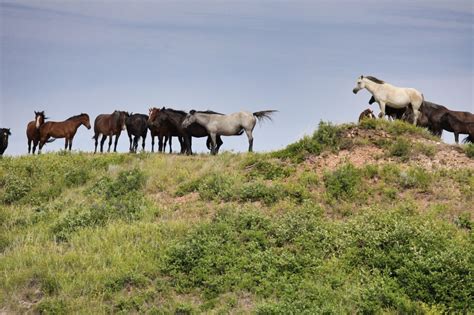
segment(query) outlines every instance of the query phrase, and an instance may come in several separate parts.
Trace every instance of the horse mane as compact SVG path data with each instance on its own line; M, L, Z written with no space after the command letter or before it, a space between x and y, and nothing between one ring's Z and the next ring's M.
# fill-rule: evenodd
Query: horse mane
M225 114L217 112L210 110L206 110L204 111L195 111L195 113L213 114L220 115L225 115Z
M366 76L363 78L366 78L371 81L379 84L383 84L386 82L384 81L372 76Z
M185 115L186 117L187 113L185 111L172 109L173 108L166 108L162 110L164 111L168 111L183 115Z
M81 114L73 116L67 119L66 121L73 120L77 118L81 117L88 114L84 113L81 113Z

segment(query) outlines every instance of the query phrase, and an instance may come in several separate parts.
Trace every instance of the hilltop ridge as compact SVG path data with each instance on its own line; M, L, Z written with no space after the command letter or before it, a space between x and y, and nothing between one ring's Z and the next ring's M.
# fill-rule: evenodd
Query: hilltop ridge
M474 209L474 145L447 145L420 128L398 121L367 120L359 124L333 125L322 121L313 134L275 152L186 156L148 153L99 155L61 152L38 156L6 157L0 160L0 270L0 312L93 313L122 312L177 313L335 313L376 312L417 313L472 312L474 285L474 244L472 236Z

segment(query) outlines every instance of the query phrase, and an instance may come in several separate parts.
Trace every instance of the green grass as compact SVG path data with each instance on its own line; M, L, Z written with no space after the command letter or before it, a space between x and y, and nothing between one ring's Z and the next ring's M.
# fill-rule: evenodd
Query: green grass
M369 146L372 142L350 141L340 136L352 126L338 126L322 123L315 134L278 152L267 153L182 156L158 154L48 154L16 158L6 157L0 160L0 309L9 313L224 313L456 313L474 313L474 243L472 235L472 203L474 199L474 172L472 168L436 169L411 164L412 153L403 154L403 142L409 134L424 135L415 127L377 122L367 122L363 130L384 130L394 136L382 146L388 156L392 147L401 146L401 153L393 161L359 167L347 162L333 169L324 169L305 162L309 155L336 151L362 143ZM437 149L413 146L413 150L430 157Z

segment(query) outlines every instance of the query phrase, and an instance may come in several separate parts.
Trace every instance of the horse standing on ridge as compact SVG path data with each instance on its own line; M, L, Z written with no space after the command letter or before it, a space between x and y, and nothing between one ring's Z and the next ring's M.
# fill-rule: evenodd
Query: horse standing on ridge
M91 128L88 114L82 112L81 114L71 117L64 121L60 122L49 121L41 125L39 132L40 134L40 138L39 149L38 154L40 154L43 146L50 138L65 138L65 150L69 149L71 151L73 139L80 125L84 125L87 129Z
M112 137L115 136L114 151L115 153L117 148L118 140L122 131L126 129L126 119L129 115L128 112L115 110L112 114L102 114L97 116L94 123L94 134L93 138L95 141L95 148L94 153L97 153L98 139L102 133L102 137L100 145L100 152L103 153L103 146L105 141L108 136L109 138L109 143L107 152L109 152L112 144Z
M177 137L177 131L174 127L169 124L157 124L156 121L160 111L160 109L154 107L149 109L149 117L147 123L150 130L152 141L152 148L151 152L154 152L155 137L158 137L158 152L165 152L167 143L169 140L169 153L172 153L172 134ZM183 141L181 137L178 137L182 148L183 145Z
M8 141L10 134L11 136L10 128L0 128L0 156L2 156L8 146Z
M138 143L141 136L142 139L142 150L145 151L145 142L148 130L147 122L148 120L148 115L140 114L132 114L126 118L126 127L129 139L130 145L129 151L132 153L137 153ZM133 135L133 140L132 138Z
M205 128L209 134L212 141L211 150L211 154L217 154L217 137L222 135L227 136L240 135L244 130L248 138L249 146L248 152L253 152L253 130L257 120L267 119L271 120L271 114L278 111L274 110L268 110L251 113L244 111L227 115L198 112L192 109L186 117L182 124L185 128L189 126L193 123L197 123Z
M397 87L387 83L372 76L361 76L356 80L356 85L353 89L353 93L355 94L362 89L367 89L373 96L375 100L379 105L382 117L384 117L386 112L386 106L389 106L393 108L405 108L410 104L412 104L414 113L414 123L416 124L419 115L419 111L424 99L423 94L412 88L407 88Z
M33 153L31 154L35 154L36 148L38 146L40 139L39 129L44 123L46 119L44 111L34 111L35 115L35 120L29 122L27 125L26 133L28 141L28 154ZM33 148L31 152L31 146L33 143Z

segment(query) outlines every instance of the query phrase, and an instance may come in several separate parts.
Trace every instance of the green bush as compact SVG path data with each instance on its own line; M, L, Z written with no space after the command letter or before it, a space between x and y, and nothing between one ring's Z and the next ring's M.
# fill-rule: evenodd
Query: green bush
M408 160L409 157L411 152L411 143L407 140L404 138L397 138L389 147L389 152L390 156L393 156L401 158L403 162L404 161Z
M474 144L472 143L470 143L466 145L465 148L466 155L471 158L474 158Z
M136 168L131 170L121 171L118 175L116 179L111 178L106 176L98 180L88 191L89 193L93 193L110 198L119 197L127 194L130 192L137 191L141 190L144 186L146 181L146 178L143 172Z
M287 146L285 149L272 153L272 157L283 158L288 158L295 162L300 162L304 160L307 155L319 155L322 151L327 150L335 152L340 149L342 138L342 132L349 127L344 125L340 126L335 126L330 123L321 121L318 126L318 128L311 137L307 136L304 137L300 140Z
M8 175L1 181L3 182L2 186L4 191L2 199L2 203L11 204L20 201L24 197L32 190L32 183L30 179L14 175Z
M244 168L249 170L247 173L247 177L252 178L262 178L268 180L273 180L277 179L286 178L296 171L292 168L285 166L282 162L278 161L273 161L265 160L262 158L258 157L249 160L244 163Z
M420 167L412 167L406 171L400 172L398 181L402 188L417 188L421 190L426 191L429 187L432 181L432 176L427 171Z
M355 197L361 184L361 171L353 166L352 164L346 164L331 172L326 172L324 176L324 180L327 193L332 197L336 199L351 199Z

